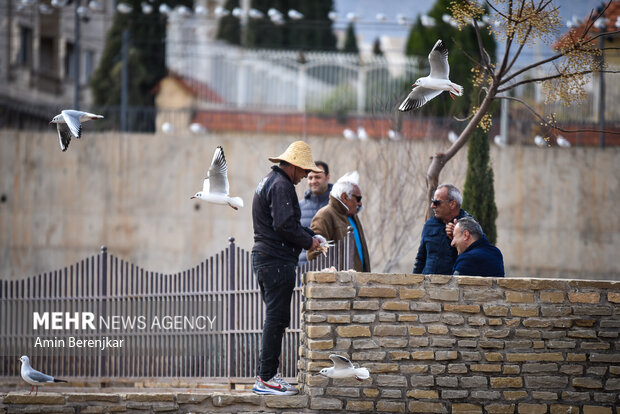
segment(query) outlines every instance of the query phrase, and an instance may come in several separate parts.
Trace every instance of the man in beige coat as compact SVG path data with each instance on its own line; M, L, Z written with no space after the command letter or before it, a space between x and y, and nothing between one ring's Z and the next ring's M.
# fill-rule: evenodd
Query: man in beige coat
M313 231L329 240L337 241L342 240L346 237L348 226L352 227L355 240L354 271L370 272L370 259L362 225L357 215L363 208L361 191L358 184L359 178L357 171L343 175L334 185L330 193L328 205L320 209L314 217L310 226ZM320 254L320 249L307 253L308 260L312 260Z

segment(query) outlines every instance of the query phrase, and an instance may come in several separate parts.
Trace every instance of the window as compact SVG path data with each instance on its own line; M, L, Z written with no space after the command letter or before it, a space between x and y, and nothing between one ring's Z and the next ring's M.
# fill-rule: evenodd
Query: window
M39 65L40 71L49 74L56 74L56 65L55 42L53 37L43 36L40 38L39 57Z
M74 79L74 75L75 63L74 64L75 56L75 51L73 43L67 42L66 45L65 50L64 65L65 79Z
M94 70L94 51L88 49L85 53L85 65L84 72L85 78L88 82Z
M31 28L21 27L20 30L20 46L18 58L18 65L28 66L31 64L32 58L32 42L33 36Z

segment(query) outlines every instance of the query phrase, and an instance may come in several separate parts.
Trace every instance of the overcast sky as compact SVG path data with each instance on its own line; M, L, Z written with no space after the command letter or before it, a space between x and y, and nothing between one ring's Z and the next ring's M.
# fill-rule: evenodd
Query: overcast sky
M371 43L380 36L388 36L405 38L409 35L410 27L399 25L396 21L396 16L400 13L412 20L420 14L428 12L434 4L436 0L335 0L335 8L339 17L336 27L343 28L347 25L346 16L351 11L362 18L356 23L356 33L362 36L365 43ZM554 0L560 9L561 21L566 22L574 15L580 18L586 17L592 9L602 4L602 0ZM383 13L387 19L387 23L379 23L376 18L377 13ZM532 54L535 52L531 51L526 53Z

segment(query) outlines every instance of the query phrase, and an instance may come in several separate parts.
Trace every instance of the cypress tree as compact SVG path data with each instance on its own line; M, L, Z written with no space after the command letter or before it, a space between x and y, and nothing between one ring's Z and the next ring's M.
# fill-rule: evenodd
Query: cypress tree
M232 16L232 10L235 8L240 6L239 0L227 0L224 7L230 12L228 15L221 18L218 25L218 30L216 36L217 39L223 40L229 43L239 45L241 44L241 28L239 18Z
M348 53L355 53L355 54L359 53L359 49L358 49L356 36L353 22L350 22L347 28L345 40L343 48L343 52Z
M153 0L153 11L147 15L141 13L141 0L124 0L133 7L129 14L116 13L111 27L106 36L106 40L100 61L89 82L95 106L103 107L97 110L105 111L106 118L99 124L119 125L118 113L106 113L105 106L120 106L121 96L122 41L122 33L126 28L129 33L128 64L129 77L128 92L128 105L132 107L149 108L154 106L154 96L151 91L166 74L165 58L166 18L159 13L159 7L165 0ZM154 129L154 111L138 113L130 111L129 128L146 131ZM172 8L181 4L191 7L191 0L171 0L166 3Z
M495 244L497 239L496 221L497 217L497 208L495 203L494 190L494 176L492 167L490 163L488 134L477 127L475 131L469 139L468 148L468 164L463 194L463 203L462 207L475 217L481 226L487 237L490 243Z
M373 44L373 55L378 56L383 56L384 54L381 48L380 38L376 38Z

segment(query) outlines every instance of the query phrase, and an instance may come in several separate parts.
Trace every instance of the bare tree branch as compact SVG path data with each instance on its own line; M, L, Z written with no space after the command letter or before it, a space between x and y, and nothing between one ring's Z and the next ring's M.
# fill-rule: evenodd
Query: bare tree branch
M609 134L620 135L620 130L619 132L607 130L591 129L567 129L559 127L556 122L551 123L549 122L525 101L519 98L503 95L496 95L493 99L503 99L515 101L521 104L533 114L537 119L541 121L545 126L556 129L559 131L567 133L582 132L603 132Z
M595 71L591 70L587 70L585 71L575 72L567 74L559 73L552 75L544 77L534 78L530 78L510 85L503 88L498 89L497 93L503 93L512 89L518 86L525 84L537 82L543 82L548 80L555 79L561 77L581 75L589 74L594 73L610 73L614 74L616 73L620 73L620 71L614 70L600 70Z

